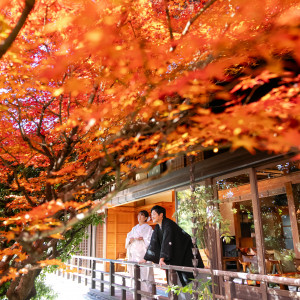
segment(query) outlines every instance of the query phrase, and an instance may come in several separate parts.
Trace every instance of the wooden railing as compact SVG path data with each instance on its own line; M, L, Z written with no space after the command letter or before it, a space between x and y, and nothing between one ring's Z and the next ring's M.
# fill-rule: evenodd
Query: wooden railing
M158 285L163 288L167 288L170 285L177 285L177 280L176 271L180 271L193 272L193 268L177 266L167 266L161 267L169 272L168 276L169 280L168 284L165 284L147 281L147 283L152 285L152 292L141 291L140 267L147 266L147 267L160 268L158 264L138 264L134 262L124 261L82 256L73 256L67 265L71 269L77 269L72 272L59 271L60 274L81 283L83 279L85 284L90 284L91 288L91 293L104 293L108 299L129 299L140 300L142 295L150 299L165 299L177 300L178 296L170 292L168 296L164 295L160 295L155 291ZM205 269L197 269L198 273L213 279L214 285L212 299L231 299L235 300L242 299L300 299L300 279L247 273ZM129 266L133 266L134 270L133 286L131 287L128 283L132 278L126 273L115 272L117 264ZM280 289L283 287L293 287L294 291ZM250 285L249 280L255 285Z

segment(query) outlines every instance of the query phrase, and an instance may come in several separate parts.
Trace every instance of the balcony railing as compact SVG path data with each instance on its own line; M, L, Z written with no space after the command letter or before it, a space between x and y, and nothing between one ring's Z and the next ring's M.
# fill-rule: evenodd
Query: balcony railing
M177 300L178 296L171 292L167 295L162 293L158 293L158 290L166 289L170 285L177 285L177 280L176 271L180 271L193 272L193 268L177 266L165 266L162 268L168 271L169 284L146 281L147 283L152 285L152 292L141 291L141 281L145 281L140 279L140 267L147 266L147 267L160 268L157 264L138 264L134 262L124 261L82 256L73 256L67 265L71 269L77 268L71 272L60 271L59 274L67 277L80 283L84 281L85 285L89 284L91 288L90 293L98 297L102 295L106 299L129 299L140 300L143 295L148 299L166 299ZM217 270L203 269L197 269L198 273L205 277L210 278L214 283L212 299L232 299L236 300L241 299L283 299L300 299L300 278L295 278L283 277ZM116 272L117 266L133 266L134 270L134 276L132 279L127 272ZM130 284L133 279L133 285Z

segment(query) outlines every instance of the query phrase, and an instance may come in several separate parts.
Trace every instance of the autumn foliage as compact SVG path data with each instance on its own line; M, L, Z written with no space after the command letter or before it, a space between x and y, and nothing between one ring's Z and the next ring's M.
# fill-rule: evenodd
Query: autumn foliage
M12 282L6 293L9 299L26 299L32 291L34 272L46 265L39 262L58 258L57 243L78 221L96 211L108 200L131 183L136 173L149 170L157 164L182 153L227 147L234 149L244 147L253 154L257 149L272 152L285 152L300 147L299 123L300 119L300 6L297 0L213 0L209 1L127 0L10 0L0 2L0 53L1 57L0 68L0 181L6 191L1 198L0 265L1 282ZM103 197L94 202L94 192L102 192ZM114 178L113 182L104 181L106 177ZM20 24L20 33L15 27Z

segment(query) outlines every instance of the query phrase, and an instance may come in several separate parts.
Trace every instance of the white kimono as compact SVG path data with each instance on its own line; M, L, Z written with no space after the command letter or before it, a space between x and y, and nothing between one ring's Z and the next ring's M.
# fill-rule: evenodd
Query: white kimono
M128 261L138 262L144 259L144 256L149 245L153 230L148 224L144 224L140 225L138 224L132 228L132 229L127 235L125 247L127 250L127 255ZM141 279L144 280L154 281L153 267L141 267L140 269ZM141 289L148 292L151 292L151 284L147 284L142 281ZM133 271L133 267L128 265L128 271L131 277L134 277ZM138 238L143 236L143 240L135 240L131 243L129 243L131 238Z

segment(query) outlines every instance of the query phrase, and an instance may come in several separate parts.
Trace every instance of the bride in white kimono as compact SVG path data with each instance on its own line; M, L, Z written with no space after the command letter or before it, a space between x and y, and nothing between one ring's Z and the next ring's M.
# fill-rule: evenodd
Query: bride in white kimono
M127 235L126 242L125 246L127 250L127 255L128 261L138 262L144 259L144 256L149 245L153 230L147 223L149 215L147 211L143 210L138 213L138 222L140 223L133 227L131 231ZM154 281L153 267L141 267L140 270L141 279L143 280ZM141 289L144 291L151 292L151 284L143 282L141 284ZM131 277L134 277L133 270L133 266L128 266L128 271Z

